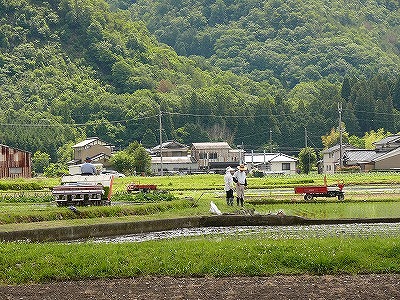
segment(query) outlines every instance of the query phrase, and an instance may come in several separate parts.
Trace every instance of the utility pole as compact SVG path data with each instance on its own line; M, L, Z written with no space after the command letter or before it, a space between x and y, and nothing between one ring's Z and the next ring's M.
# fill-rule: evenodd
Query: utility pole
M272 153L272 131L270 128L269 146L270 153Z
M308 145L307 142L307 131L306 127L304 127L305 133L305 147L306 149Z
M160 107L159 114L159 131L160 149L160 166L161 170L160 171L160 175L163 176L163 164L162 141L162 112Z
M339 121L339 138L340 136L339 143L339 165L341 169L343 166L343 161L342 154L343 156L342 145L342 103L340 102L338 103Z

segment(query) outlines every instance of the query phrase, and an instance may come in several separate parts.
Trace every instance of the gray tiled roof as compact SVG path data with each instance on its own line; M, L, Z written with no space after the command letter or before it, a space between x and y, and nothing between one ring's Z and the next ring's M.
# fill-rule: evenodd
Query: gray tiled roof
M389 136L377 142L375 142L375 145L385 145L391 143L397 142L400 138L400 135L393 135Z
M375 150L357 149L349 149L344 152L344 157L348 162L352 162L363 163L361 162L367 163L371 162L378 157L382 155L381 153L376 153L376 151Z

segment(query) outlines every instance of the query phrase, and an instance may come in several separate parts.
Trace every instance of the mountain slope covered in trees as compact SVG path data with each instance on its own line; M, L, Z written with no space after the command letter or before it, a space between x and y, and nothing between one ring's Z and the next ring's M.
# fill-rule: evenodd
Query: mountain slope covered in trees
M341 81L348 72L369 76L379 73L398 72L400 60L400 3L394 0L366 1L353 0L343 1L309 0L305 1L291 0L182 0L176 1L154 0L138 0L129 8L134 20L142 20L160 41L172 46L181 55L198 55L207 58L209 62L225 70L230 70L238 74L248 74L256 81L267 80L271 82L278 81L290 88L301 82L327 78L331 81Z
M121 148L136 140L141 141L146 146L153 146L158 142L159 114L162 110L163 139L175 139L185 143L204 141L228 141L231 145L244 144L246 149L262 149L271 140L277 150L294 153L304 146L305 127L313 147L322 148L321 137L337 125L337 102L343 102L343 119L349 133L361 136L367 131L380 128L394 132L400 130L400 79L395 66L398 57L395 43L388 43L386 51L379 45L380 59L366 58L363 64L366 70L381 68L375 75L352 66L342 82L343 73L334 69L315 78L299 77L292 82L293 74L281 79L276 71L258 68L248 71L231 68L225 72L214 53L187 57L178 55L173 48L158 41L158 33L151 34L142 20L131 20L136 11L127 3L113 1L113 10L104 0L50 0L46 2L33 0L0 1L0 143L36 152L38 150L50 154L53 160L66 161L71 144L87 136L96 136ZM165 1L157 6L161 16L177 5L205 3L211 8L222 1ZM243 13L252 2L225 1L230 7L230 15L236 10L236 21L244 20ZM302 73L305 69L301 56L294 58L282 48L281 53ZM243 38L248 34L235 31L223 33L225 40ZM260 59L273 59L274 53L266 52L259 55ZM229 27L228 23L214 23L215 30ZM246 49L251 46L240 42L239 49ZM156 2L148 0L148 8L152 9ZM115 9L122 4L131 11ZM242 56L231 54L233 60L240 60ZM228 55L229 49L224 46L220 49ZM276 68L289 69L276 63ZM193 11L187 6L188 16ZM245 62L236 64L243 68ZM143 6L145 2L134 2ZM262 75L254 76L258 72Z

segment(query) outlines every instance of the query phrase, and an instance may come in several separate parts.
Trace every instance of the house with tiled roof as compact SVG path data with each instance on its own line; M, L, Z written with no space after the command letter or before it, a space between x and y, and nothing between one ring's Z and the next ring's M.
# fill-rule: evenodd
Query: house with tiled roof
M340 166L340 145L337 144L327 149L322 151L322 173L332 174L335 173ZM344 152L349 149L356 149L351 145L347 144L343 144L342 147L342 158L344 153Z
M371 150L367 149L360 149L353 147L350 145L343 145L342 150L343 166L346 167L358 166L361 172L367 172L373 170L383 170L387 171L394 170L400 170L400 135L392 135L374 143L375 149ZM340 164L339 158L340 146L336 145L323 151L323 173L332 173L336 172Z
M245 153L245 163L249 166L248 169L257 169L267 174L296 174L296 167L298 160L297 158L281 153L255 153Z
M86 157L90 157L94 163L101 163L106 166L112 154L113 150L113 146L97 137L90 137L72 146L74 153L74 159L69 164L79 164L85 161Z
M161 174L161 166L162 164L163 173L166 174L185 173L189 173L189 174L198 170L198 164L192 157L189 153L189 147L183 144L176 141L166 141L161 144L154 147L150 149L151 161L151 169L153 174Z
M190 149L192 157L197 161L200 170L212 170L219 171L223 170L228 166L234 166L239 164L239 161L243 161L244 155L243 157L244 151L241 149L232 149L230 145L226 142L204 142L202 143L192 143Z
M375 169L375 164L374 160L383 154L379 153L378 154L375 150L361 149L351 149L351 148L345 150L343 156L343 165L346 167L355 166L359 167L361 172L367 172L372 170Z

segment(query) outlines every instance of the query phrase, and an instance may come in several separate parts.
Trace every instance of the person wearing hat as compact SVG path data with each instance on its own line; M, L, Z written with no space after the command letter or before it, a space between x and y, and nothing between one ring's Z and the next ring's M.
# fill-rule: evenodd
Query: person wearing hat
M247 168L244 164L240 164L237 168L239 169L234 173L233 178L234 182L236 183L237 201L237 205L239 205L240 204L243 208L244 200L244 192L245 188L247 185L246 172Z
M233 189L234 185L233 176L232 176L235 170L229 166L226 168L226 172L224 176L224 180L225 184L224 189L226 193L226 201L228 205L233 206L233 200L234 198L233 193Z
M85 163L81 165L81 175L96 175L97 173L96 167L91 163L91 158L86 156Z

